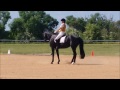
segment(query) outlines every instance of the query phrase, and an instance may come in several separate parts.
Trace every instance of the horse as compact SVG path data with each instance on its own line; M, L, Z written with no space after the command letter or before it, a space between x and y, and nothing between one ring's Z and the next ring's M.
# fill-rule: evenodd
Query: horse
M54 60L54 50L56 49L57 56L58 60L58 65L60 63L59 50L59 49L71 47L73 52L73 57L71 61L71 64L74 64L76 61L76 55L77 57L76 49L79 44L79 47L81 59L84 59L85 57L84 47L84 43L82 38L74 35L63 35L59 40L59 45L54 42L55 37L59 34L57 33L44 32L43 35L45 41L48 40L49 40L49 43L52 51L51 56L52 54L52 60L51 64L53 64ZM60 43L60 39L62 39L62 37L65 37L65 39L64 43Z

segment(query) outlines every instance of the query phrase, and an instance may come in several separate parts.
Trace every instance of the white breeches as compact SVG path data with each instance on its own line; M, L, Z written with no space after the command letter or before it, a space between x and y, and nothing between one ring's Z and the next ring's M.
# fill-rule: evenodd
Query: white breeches
M59 33L55 39L56 40L57 40L65 34L65 32L59 32Z

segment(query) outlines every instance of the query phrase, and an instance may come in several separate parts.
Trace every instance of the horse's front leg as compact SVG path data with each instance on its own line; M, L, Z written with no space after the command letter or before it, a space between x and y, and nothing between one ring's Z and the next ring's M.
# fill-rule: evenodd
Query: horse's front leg
M56 48L56 51L58 59L58 65L60 61L59 54L59 50L60 49Z
M71 61L71 65L74 61L74 54L73 57Z
M54 48L52 48L52 60L51 64L53 64L54 60Z

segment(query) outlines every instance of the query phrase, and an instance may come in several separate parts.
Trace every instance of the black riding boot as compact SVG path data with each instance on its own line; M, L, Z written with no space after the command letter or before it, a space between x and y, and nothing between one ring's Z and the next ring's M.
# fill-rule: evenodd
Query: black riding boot
M56 40L56 47L59 47L59 40Z

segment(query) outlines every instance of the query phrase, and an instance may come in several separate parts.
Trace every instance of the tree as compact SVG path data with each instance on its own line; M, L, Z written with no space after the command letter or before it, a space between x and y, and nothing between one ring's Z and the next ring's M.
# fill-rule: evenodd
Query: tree
M88 23L85 28L86 28L86 31L83 33L85 41L86 40L100 40L101 38L101 34L99 26L98 26L95 24Z
M117 33L117 38L118 36L117 40L120 40L120 21L119 19L116 23L116 26L118 29L116 33Z
M119 19L116 23L116 27L120 29L120 21Z
M109 39L112 40L120 40L120 20L116 21L118 22L113 22L110 24L110 28Z
M0 11L0 39L1 39L5 36L3 35L5 31L5 26L10 18L11 18L10 13L7 11Z
M19 11L20 17L23 18L25 25L25 29L29 31L28 32L32 34L35 38L36 39L42 39L43 38L42 34L46 28L47 29L50 31L51 31L58 25L58 21L50 16L50 15L47 14L43 11Z
M107 26L105 27L108 27L101 30L102 36L104 40L120 40L120 36L119 38L120 34L119 32L120 30L119 26L120 27L119 25L119 21L115 22L113 21L107 20L106 24Z
M23 39L25 30L24 23L24 22L22 18L15 18L9 25L9 26L11 30L10 29L11 34L14 38L15 39ZM21 38L21 36L22 36L22 37Z
M91 16L88 20L87 18L87 23L96 24L99 28L100 33L101 31L101 37L103 38L100 38L106 40L107 39L111 39L116 38L116 37L115 33L111 31L113 28L116 30L114 26L113 18L107 19L105 15L102 15L98 13L93 14L95 15L91 15Z
M103 28L101 31L101 36L103 40L109 40L109 35L107 29Z
M75 25L77 25L76 29L77 29L83 33L85 30L86 23L87 23L84 18L77 18L77 24Z
M43 35L42 37L42 34L44 31L46 29L50 31L51 31L58 25L58 21L55 19L54 19L49 15L44 15L44 17L42 19L38 16L36 14L36 17L32 17L28 20L26 24L26 28L29 30L27 31L33 34L33 37L34 35L36 39L42 39Z
M71 16L67 16L66 18L66 22L69 27L73 27L74 28L75 23L76 19L72 14Z
M47 29L47 30L51 31L58 25L58 21L50 16L50 15L47 14L43 11L19 11L20 18L18 19L17 20L17 21L12 22L11 27L10 25L12 33L13 33L18 37L22 37L20 38L30 40L35 39L43 39L42 33ZM19 25L21 26L18 26Z
M69 27L66 31L67 36L68 35L72 35L79 36L79 31L75 30L77 29L71 28Z
M111 20L107 20L106 16L104 15L99 14L101 13L96 13L93 15L92 13L91 16L88 20L87 18L87 23L95 24L100 27L101 31L104 27L105 28L108 30L109 30L109 26L110 22L112 19L111 17Z
M69 16L66 17L66 22L69 27L73 28L82 32L86 31L85 30L86 22L84 19L85 18L77 18L73 17L73 15Z

